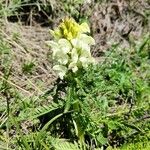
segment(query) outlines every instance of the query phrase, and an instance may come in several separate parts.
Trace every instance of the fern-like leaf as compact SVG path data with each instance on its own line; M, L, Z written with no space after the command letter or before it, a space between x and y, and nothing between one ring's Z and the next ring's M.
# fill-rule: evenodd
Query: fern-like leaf
M51 103L50 105L46 105L40 106L36 108L29 108L21 112L19 116L19 121L28 119L32 120L40 117L41 116L42 116L51 112L55 110L59 109L63 107L63 103L61 102L57 103Z
M62 108L63 104L64 103L58 102L60 103L53 103L48 106L46 105L41 106L37 108L35 108L33 115L32 114L31 119L34 119L49 113L55 110Z
M53 143L54 148L57 150L82 150L79 148L79 144L77 143L72 143L65 141L60 141L62 140L58 141L55 143Z

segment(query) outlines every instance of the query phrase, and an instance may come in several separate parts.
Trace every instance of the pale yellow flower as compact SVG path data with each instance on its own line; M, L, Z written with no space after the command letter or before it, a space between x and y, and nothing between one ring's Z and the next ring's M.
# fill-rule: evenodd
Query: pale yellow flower
M73 48L71 52L71 53L70 63L68 67L69 71L70 69L74 72L76 72L78 69L78 63L77 65L78 61L78 56L77 49L75 48Z
M94 45L95 44L95 40L91 37L84 34L81 34L78 38L74 39L71 40L71 42L73 46L74 48L75 46L75 48L77 52L76 52L78 55L78 64L83 64L81 65L85 68L89 66L88 65L91 63L94 63L94 59L91 55L90 49L90 45Z
M53 52L53 53L52 55L54 60L58 60L56 61L59 62L59 63L64 65L68 63L69 58L68 53L71 51L72 47L69 41L65 39L60 39L58 42L50 41L47 42L47 45L50 46Z
M53 67L53 68L56 72L60 78L61 79L63 79L67 71L67 67L66 67L62 65L56 65L54 66Z
M73 71L71 72L75 73L80 69L87 68L90 63L94 63L94 59L91 55L90 48L90 46L95 44L95 41L92 37L85 34L86 32L90 32L90 29L87 23L83 23L80 25L75 22L76 21L70 18L67 18L63 20L63 21L59 26L58 28L53 31L53 30L50 31L53 36L54 36L55 40L56 41L49 41L48 40L47 45L51 47L51 49L53 52L53 59L55 60L55 64L56 64L53 68L57 73L62 80L66 74L69 71Z

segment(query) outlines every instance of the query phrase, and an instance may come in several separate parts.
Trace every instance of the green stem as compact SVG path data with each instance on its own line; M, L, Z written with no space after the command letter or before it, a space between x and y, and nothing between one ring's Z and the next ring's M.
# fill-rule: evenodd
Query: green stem
M67 96L65 108L64 113L65 111L65 113L69 111L70 109L71 108L73 112L76 112L78 114L82 113L80 108L80 104L76 93L76 80L73 79L73 76L70 80L70 82L68 86ZM79 140L79 144L80 143L82 148L85 149L86 149L85 147L84 140L85 142L84 135L84 129L83 129L81 124L81 120L80 116L76 116L76 118L74 120L74 124L76 132L76 134Z
M75 85L73 83L71 83L68 85L68 90L67 90L67 99L66 100L65 110L64 111L65 113L68 111L68 112L72 104L74 99L75 99L74 93L75 93ZM71 81L70 81L71 82Z

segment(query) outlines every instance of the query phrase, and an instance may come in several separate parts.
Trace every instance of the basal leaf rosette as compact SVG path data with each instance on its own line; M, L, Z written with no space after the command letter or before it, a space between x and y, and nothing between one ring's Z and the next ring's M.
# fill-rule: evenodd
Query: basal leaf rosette
M49 31L51 32L51 33L54 37L54 41L48 41L46 42L48 46L50 46L51 49L53 53L52 52L52 57L55 63L55 64L53 67L53 68L57 73L62 80L69 72L75 73L74 74L81 69L87 68L90 63L95 63L95 61L93 57L91 56L90 47L90 46L95 44L95 40L92 37L85 34L87 32L91 32L87 23L82 23L81 25L77 24L74 20L70 18L65 18L67 19L64 19L57 29Z

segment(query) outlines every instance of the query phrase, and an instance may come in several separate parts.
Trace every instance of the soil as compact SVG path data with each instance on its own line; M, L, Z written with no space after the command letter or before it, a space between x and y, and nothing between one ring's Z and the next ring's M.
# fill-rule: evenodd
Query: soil
M52 65L51 60L49 57L50 51L48 47L46 46L45 41L46 41L50 40L49 28L45 27L42 27L38 25L36 26L24 26L20 24L16 23L7 22L3 27L3 29L2 33L6 38L7 42L11 45L11 50L12 74L10 80L10 84L18 89L21 93L26 94L30 96L38 94L42 94L52 83L56 77L56 76L52 69ZM28 63L33 63L33 67L32 71L28 73L23 71L23 66L26 64L30 64Z

